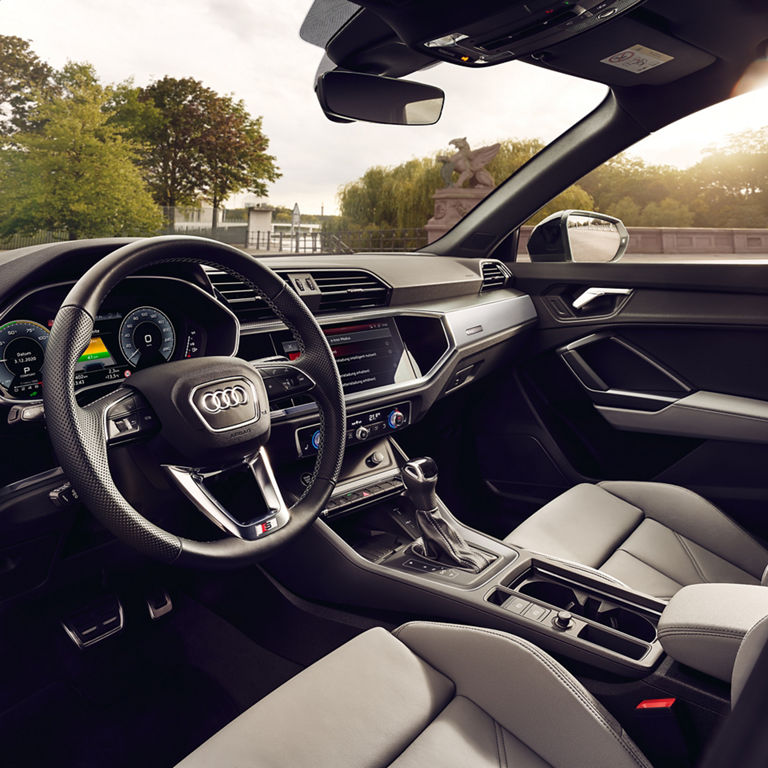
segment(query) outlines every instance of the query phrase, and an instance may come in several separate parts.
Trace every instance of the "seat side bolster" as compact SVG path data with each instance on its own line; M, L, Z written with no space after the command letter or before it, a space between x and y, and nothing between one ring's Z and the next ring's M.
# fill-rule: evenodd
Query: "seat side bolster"
M589 763L593 768L649 768L647 761L619 725L578 681L559 664L531 643L503 632L481 628L424 622L411 622L394 631L395 636L429 664L455 682L456 694L468 698L555 768Z

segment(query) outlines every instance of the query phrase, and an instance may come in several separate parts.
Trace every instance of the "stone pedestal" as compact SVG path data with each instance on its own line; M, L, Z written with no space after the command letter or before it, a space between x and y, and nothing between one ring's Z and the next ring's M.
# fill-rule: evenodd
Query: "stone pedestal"
M429 243L435 241L451 228L493 190L491 188L473 187L462 188L456 187L439 188L434 194L435 206L434 216L425 225Z

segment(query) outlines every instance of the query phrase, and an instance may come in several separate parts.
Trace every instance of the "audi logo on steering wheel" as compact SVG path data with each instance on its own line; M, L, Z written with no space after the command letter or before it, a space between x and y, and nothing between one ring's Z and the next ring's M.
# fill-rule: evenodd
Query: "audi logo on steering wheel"
M204 393L199 401L204 411L210 414L216 414L223 411L243 405L248 404L248 394L244 387L238 385Z

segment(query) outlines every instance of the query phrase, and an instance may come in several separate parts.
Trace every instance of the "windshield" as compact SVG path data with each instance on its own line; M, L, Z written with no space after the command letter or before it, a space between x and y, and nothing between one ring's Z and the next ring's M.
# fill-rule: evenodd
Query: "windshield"
M311 88L322 51L298 37L309 1L169 0L161 4L86 0L5 0L0 5L0 123L3 141L0 168L0 249L64 239L182 233L212 236L258 253L415 250L440 236L530 157L599 103L606 87L517 62L477 71L442 64L418 74L418 79L443 88L448 96L442 118L436 125L413 127L331 123L320 110ZM637 175L624 178L626 195L606 194L604 177L587 177L550 202L529 224L565 207L628 215L627 225L725 226L693 192L702 182L683 169L719 163L714 149L730 131L755 130L768 124L765 101L750 95L735 124L726 104L715 120L705 116L688 128L650 139L621 163L641 163L646 187L639 193ZM746 177L743 185L759 187L759 181ZM753 138L763 148L764 133Z

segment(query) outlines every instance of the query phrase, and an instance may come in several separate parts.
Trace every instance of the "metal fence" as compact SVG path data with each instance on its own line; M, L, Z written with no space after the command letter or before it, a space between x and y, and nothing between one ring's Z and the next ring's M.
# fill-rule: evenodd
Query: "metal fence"
M288 232L249 231L246 246L247 250L254 252L275 253L306 253L329 254L341 253L411 251L417 250L427 244L427 232L422 229L325 232L297 233L292 235Z
M252 231L245 224L219 227L214 232L211 228L193 227L178 224L173 227L168 227L156 234L185 234L215 239L255 253L333 254L363 252L391 252L416 251L427 244L427 235L424 229L402 229L332 232L304 232L292 235L288 232ZM67 240L67 233L63 231L56 232L43 231L30 235L13 235L4 240L0 240L0 250L5 250Z
M41 231L30 235L22 234L14 234L4 239L0 239L0 250L9 250L54 242L65 241L69 238L67 231Z

